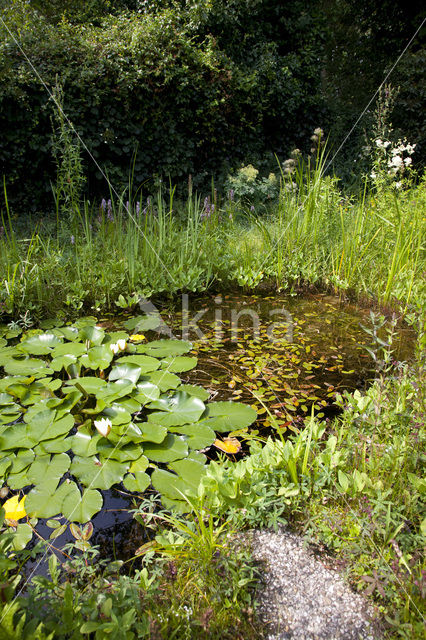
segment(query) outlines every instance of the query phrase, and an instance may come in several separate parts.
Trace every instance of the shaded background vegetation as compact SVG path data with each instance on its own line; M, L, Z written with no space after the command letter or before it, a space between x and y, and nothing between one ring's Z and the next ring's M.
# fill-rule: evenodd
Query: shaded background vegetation
M128 180L133 153L135 186L155 176L170 177L173 183L186 185L191 173L196 188L206 187L213 176L218 186L231 169L249 161L265 171L275 165L274 152L283 160L294 146L307 150L312 129L323 125L336 149L423 19L420 2L382 2L322 0L291 0L285 3L274 0L202 0L198 1L94 0L4 0L1 10L0 79L0 172L6 179L10 201L26 212L52 206L51 186L56 173L52 143L54 104L44 86L25 58L24 52L50 90L58 83L63 87L64 109L92 154L119 190ZM389 80L401 87L392 116L397 133L417 142L417 162L424 161L423 121L425 90L422 69L425 57L423 28ZM363 130L368 127L374 104L335 161L334 169L348 181L362 168ZM93 198L107 196L107 184L85 151L86 193Z

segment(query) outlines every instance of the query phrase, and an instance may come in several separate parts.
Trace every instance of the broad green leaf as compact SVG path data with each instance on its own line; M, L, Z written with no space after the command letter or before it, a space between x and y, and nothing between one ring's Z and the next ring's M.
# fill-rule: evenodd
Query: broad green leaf
M104 460L102 461L95 457L91 458L86 458L75 456L72 462L70 472L84 485L91 488L108 489L115 484L121 482L129 466L127 463L121 463L111 459Z
M190 396L184 392L179 391L171 396L164 397L147 405L151 409L158 409L162 411L155 411L148 416L148 420L168 427L197 422L205 410L205 405L200 399L194 396Z
M104 339L105 335L105 331L100 327L95 326L91 325L92 326L85 326L80 329L79 334L79 339L84 342L88 341L92 345L97 346L101 345Z
M20 551L25 548L32 538L33 534L33 530L31 526L27 523L19 523L17 526L13 536L12 544L15 551Z
M98 491L91 489L85 490L82 495L81 495L76 483L71 483L70 488L63 501L62 508L62 513L69 521L83 523L89 522L97 512L101 510L103 503L102 495Z
M162 443L158 444L148 442L144 444L144 455L150 460L167 463L183 458L188 455L188 447L186 442L180 437L169 433Z
M173 433L179 433L185 436L188 446L192 449L203 449L209 446L214 442L216 435L214 431L204 422L200 422L196 423L174 427L170 427L169 431Z
M172 389L176 389L180 385L181 381L179 377L175 374L164 371L155 371L141 378L140 382L145 381L150 382L158 387L162 393Z
M198 361L196 357L182 356L177 356L175 357L171 357L165 358L161 360L161 368L165 369L169 372L176 373L184 372L188 371L192 369L196 366Z
M71 448L75 455L81 457L88 457L96 455L99 441L105 438L97 432L95 434L92 428L85 424L79 428L75 434L71 439Z
M141 315L130 319L124 322L123 324L125 328L136 333L155 329L159 327L163 322L159 314L151 314L149 315Z
M246 427L253 423L257 417L256 411L249 406L240 403L226 402L213 402L206 405L206 412L202 417L208 426L218 432L228 432Z
M114 403L109 407L105 408L102 413L102 417L106 417L110 419L113 425L129 424L131 420L131 414L127 411L118 403Z
M159 443L163 442L167 434L167 429L165 426L157 424L153 422L149 422L141 423L137 422L133 423L134 427L141 436L141 440L137 440L140 442L150 442Z
M160 366L160 361L155 358L149 356L143 355L131 355L127 356L121 357L116 361L117 366L122 366L131 364L139 367L141 371L141 374L149 373L157 370Z
M34 335L23 340L18 347L21 351L34 355L46 355L52 352L55 347L62 343L61 339L52 333L41 333L43 334Z
M95 370L98 369L104 370L109 366L113 358L113 353L107 345L103 345L101 346L95 346L89 349L87 353L82 355L79 361L82 366L86 368Z
M123 481L123 485L128 491L141 493L145 491L150 484L151 480L149 475L143 472L135 472L134 475L130 473L126 475Z
M75 378L71 380L68 380L66 384L70 386L75 386L89 395L97 395L101 389L107 385L106 381L100 378L91 376L87 376L79 378Z
M192 347L192 343L182 340L163 339L161 340L152 341L145 345L143 345L143 351L148 355L160 358L181 355L190 351Z
M206 472L205 466L193 460L186 460L175 461L169 467L174 473L159 469L154 470L152 477L152 484L157 491L171 499L178 500L182 500L183 496L194 497L198 496L198 488L202 478Z
M147 381L143 381L138 383L133 394L134 399L141 403L141 404L145 404L151 401L157 400L160 396L160 390L158 386L152 383Z
M22 450L17 452L16 456L13 460L12 473L19 473L23 470L29 467L29 465L33 462L35 458L35 454L33 450Z
M101 462L111 459L123 463L130 463L140 458L143 449L140 445L129 443L124 444L120 443L120 446L116 446L106 441L99 444L98 449L98 455Z
M200 386L187 384L183 384L185 385L180 385L179 390L185 392L189 395L195 396L204 402L204 401L208 400L210 394L207 390Z
M57 489L55 486L51 487L44 484L36 485L29 493L26 498L25 507L27 512L31 517L50 518L62 513L62 503L67 495L72 489L72 485L77 486L73 483L69 483L65 480Z
M62 453L51 456L47 455L43 456L38 456L31 466L27 473L29 479L31 484L45 484L49 486L57 486L63 475L68 471L71 462L69 457L66 453Z
M142 456L133 462L131 464L129 470L132 473L141 472L145 471L148 467L149 462L146 456L142 455Z
M120 359L117 365L112 368L110 373L108 377L110 381L126 379L131 381L136 384L142 372L141 367L135 364L131 363L123 363L122 365Z
M53 440L46 440L41 443L34 448L34 452L38 455L53 454L58 454L66 452L71 449L72 441L72 437L60 437Z
M46 362L40 359L25 357L17 358L16 356L8 359L7 363L4 364L4 368L5 372L11 375L30 375L39 378L53 373L53 370L48 366Z

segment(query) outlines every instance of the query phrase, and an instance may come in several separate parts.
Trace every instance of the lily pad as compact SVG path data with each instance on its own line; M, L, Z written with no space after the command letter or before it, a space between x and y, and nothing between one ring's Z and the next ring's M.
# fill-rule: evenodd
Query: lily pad
M62 343L61 339L52 333L41 333L43 334L34 335L27 338L19 344L19 350L20 350L33 355L46 355L52 352L53 349Z
M143 331L154 330L160 326L163 322L159 314L150 314L148 315L143 315L137 316L128 320L123 323L124 327L129 330L134 332L136 329L138 332Z
M123 359L119 360L117 365L112 368L110 373L108 377L110 381L125 379L129 380L136 384L142 372L141 367L134 363L128 362L121 364Z
M15 357L11 357L3 366L6 373L13 375L31 375L39 378L53 373L53 370L49 367L45 361L36 358L24 357L19 358Z
M148 420L168 427L197 422L205 410L205 405L198 397L191 396L184 392L178 391L175 394L161 398L147 405L151 409L158 409L161 411L155 411L149 414Z
M192 343L182 340L169 340L165 339L161 340L152 341L145 345L143 345L144 353L159 358L181 355L190 351L192 347Z
M165 369L169 372L176 373L184 372L188 371L192 369L196 366L198 361L196 357L182 356L172 357L164 358L161 362L161 368Z
M201 479L206 472L205 466L193 460L181 460L169 465L169 467L174 473L160 469L156 469L152 475L152 484L157 491L171 499L176 500L182 500L183 496L194 497L198 496L198 489Z
M75 456L71 465L70 472L84 485L91 488L97 488L105 490L110 488L115 484L121 482L129 466L127 463L122 463L109 459L102 461L95 457L91 458L86 458Z
M160 361L150 356L144 355L131 355L127 356L121 357L117 360L117 365L121 366L126 365L132 364L137 366L141 369L141 374L149 373L157 370L160 366Z
M181 383L180 378L174 374L166 371L155 371L141 378L140 383L143 381L151 382L159 388L161 392L165 392L169 390L176 389Z
M107 368L110 364L113 358L113 354L109 347L105 345L100 346L95 346L89 349L87 353L82 355L79 361L83 367L94 370L99 369L103 370Z
M93 489L85 490L82 495L81 495L76 483L70 483L70 487L63 501L62 508L62 513L69 521L74 522L85 523L91 520L95 514L101 510L103 503L102 495L97 491Z
M249 406L240 403L226 402L213 402L206 405L206 410L203 418L208 426L218 432L228 432L246 427L253 423L257 417L256 411Z
M216 437L215 433L208 425L203 422L197 422L199 423L190 424L174 427L170 427L169 431L173 433L179 433L184 435L189 447L196 450L203 449L211 445L214 441Z
M150 460L157 462L161 462L165 463L184 458L188 453L188 446L184 439L173 434L168 434L164 441L160 444L157 444L148 442L144 444L144 455Z
M123 483L124 487L129 491L134 492L143 493L151 483L151 479L149 475L143 472L135 472L135 474L128 473L125 477Z

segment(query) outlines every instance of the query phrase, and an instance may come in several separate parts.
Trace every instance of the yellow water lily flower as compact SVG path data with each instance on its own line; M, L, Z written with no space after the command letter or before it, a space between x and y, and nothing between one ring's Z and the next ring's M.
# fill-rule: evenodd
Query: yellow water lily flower
M134 342L140 342L144 340L145 340L145 335L141 334L135 334L130 336L130 340Z
M8 520L12 520L17 521L23 518L27 515L24 506L24 504L26 497L25 495L20 501L18 494L7 500L2 506L5 511L5 518Z

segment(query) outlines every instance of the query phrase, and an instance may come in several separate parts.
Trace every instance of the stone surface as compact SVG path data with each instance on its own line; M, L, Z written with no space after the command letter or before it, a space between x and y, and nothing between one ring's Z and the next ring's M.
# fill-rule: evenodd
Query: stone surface
M265 627L265 637L269 640L375 640L382 637L378 624L373 621L373 611L362 596L353 592L340 576L338 572L325 567L320 560L315 558L300 536L291 533L282 527L276 532L270 530L252 531L246 534L255 559L261 562L262 581L258 589L258 614Z

